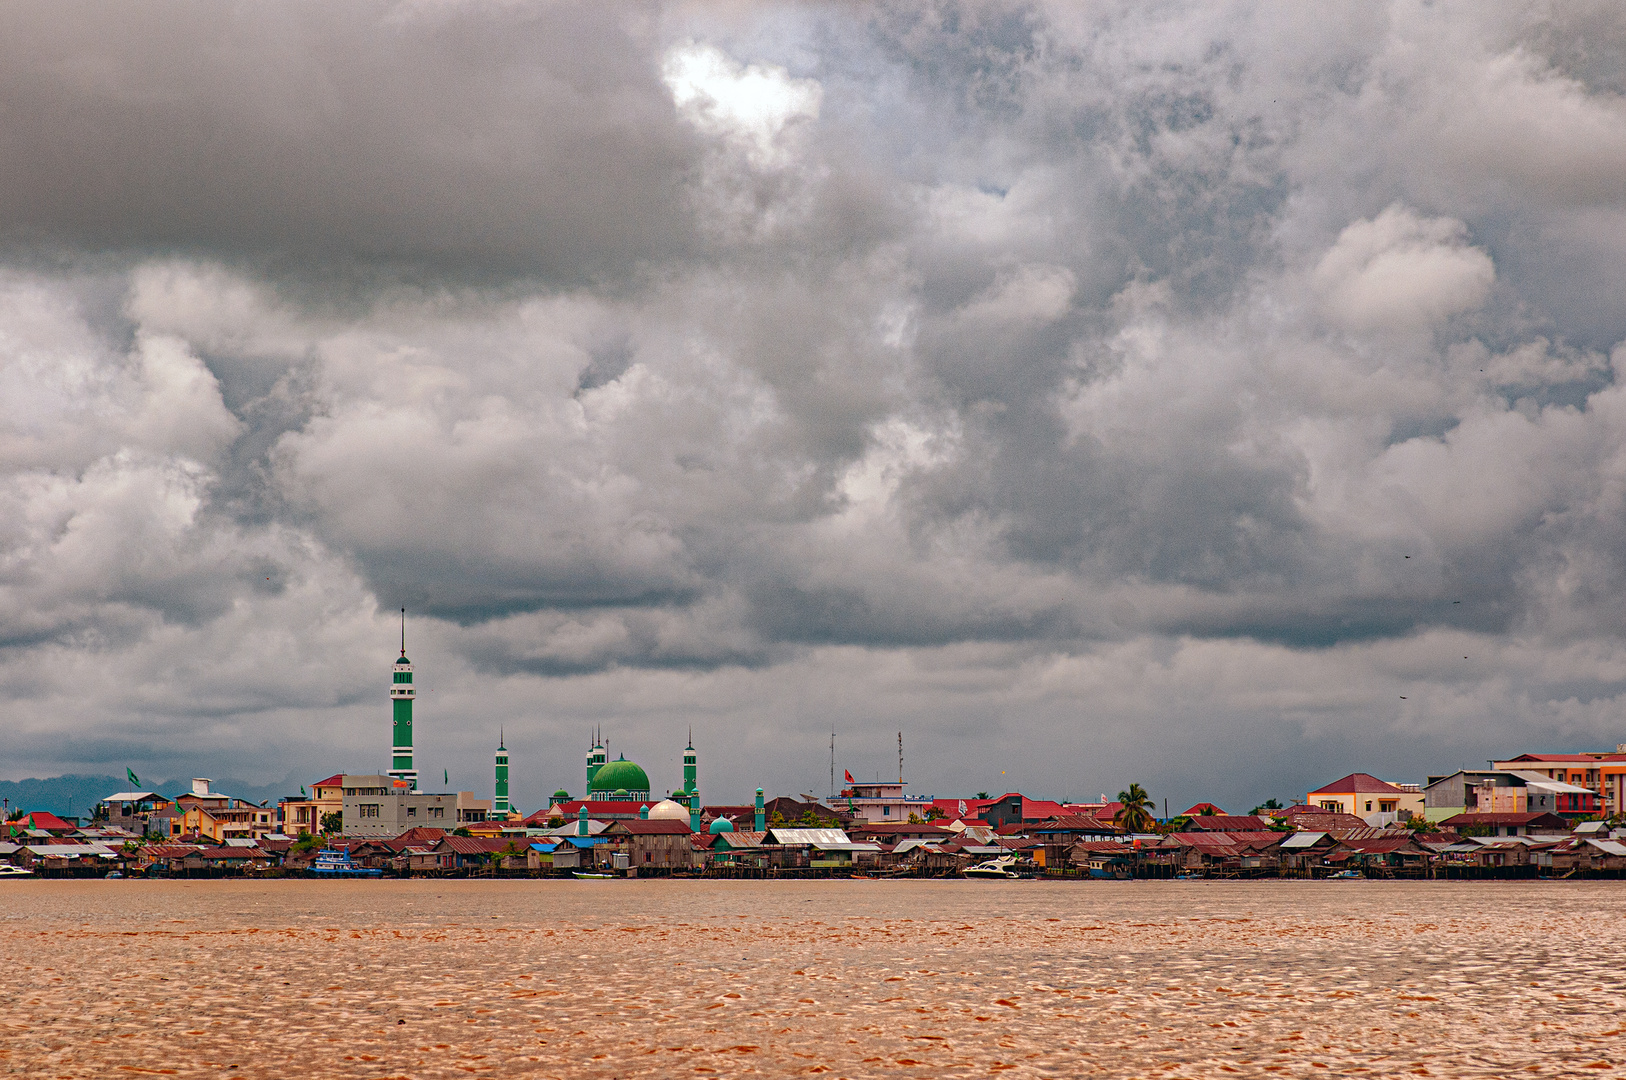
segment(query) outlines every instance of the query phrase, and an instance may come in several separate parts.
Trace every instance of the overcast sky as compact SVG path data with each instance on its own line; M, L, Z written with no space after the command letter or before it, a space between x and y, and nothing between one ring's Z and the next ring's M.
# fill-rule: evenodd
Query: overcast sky
M418 675L418 764L426 780L489 793L492 749L505 731L523 809L561 785L578 794L592 727L670 789L692 725L707 802L827 788L832 727L839 773L894 775L900 729L912 792L1089 798L1141 781L1157 799L1246 809L1358 770L1401 781L1530 750L1613 749L1626 722L1626 26L1615 3L683 5L495 3L50 3L0 10L0 779L88 772L310 779L387 769L398 608Z

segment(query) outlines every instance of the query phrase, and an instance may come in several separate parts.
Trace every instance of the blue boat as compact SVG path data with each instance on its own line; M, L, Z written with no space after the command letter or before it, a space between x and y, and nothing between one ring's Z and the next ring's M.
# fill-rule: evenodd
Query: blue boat
M360 866L353 862L347 851L324 849L319 851L311 868L314 873L324 876L347 877L381 877L383 872L379 869Z

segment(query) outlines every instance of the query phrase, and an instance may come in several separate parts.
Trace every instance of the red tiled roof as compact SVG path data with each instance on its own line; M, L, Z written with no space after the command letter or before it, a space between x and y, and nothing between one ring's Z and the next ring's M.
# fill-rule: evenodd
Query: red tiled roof
M1502 812L1472 813L1457 814L1440 822L1441 826L1456 827L1469 827L1483 825L1521 825L1525 826L1539 825L1568 828L1568 822L1563 818L1547 812L1530 812L1522 813Z
M343 778L343 774L336 774L328 778L315 782L312 787L319 787L342 786Z
M1368 774L1357 772L1307 793L1312 797L1319 794L1365 793L1407 795L1412 794Z
M1367 854L1385 854L1416 846L1410 836L1388 836L1362 839L1346 839L1339 841L1342 846Z
M201 852L201 848L195 845L181 844L161 844L144 846L137 851L138 855L150 858L182 858L190 854Z
M1351 829L1368 828L1366 821L1354 815L1327 811L1318 808L1313 812L1300 813L1288 816L1287 821L1296 829L1302 831L1335 831Z
M1272 819L1259 816L1247 815L1207 815L1193 817L1182 831L1211 831L1224 832L1255 831L1269 828Z
M590 817L601 817L622 816L636 818L642 807L652 807L661 800L610 800L585 802ZM556 804L563 817L576 817L584 803L580 799ZM539 809L524 820L525 825L535 827L550 817L554 808L550 806Z
M1171 842L1178 846L1208 847L1249 847L1254 848L1279 844L1288 834L1267 830L1253 830L1233 832L1193 832L1173 833L1166 837L1166 842Z
M1030 826L1039 831L1060 830L1087 832L1107 832L1122 831L1109 820L1081 814L1067 814Z
M1597 752L1597 753L1563 754L1522 754L1516 757L1502 760L1517 762L1522 761L1564 763L1574 762L1579 763L1604 761L1609 762L1626 761L1626 753Z
M11 825L52 831L72 831L75 827L49 811L32 811L19 820L10 822Z
M486 854L502 850L511 843L521 846L518 841L494 838L461 837L449 834L440 838L435 847L436 851L442 849L465 855Z
M409 845L426 845L431 846L448 833L446 829L435 827L418 826L409 829L403 833L392 839L384 841L385 845L395 851L399 851Z
M1182 812L1182 816L1194 817L1203 816L1225 816L1225 811L1214 804L1207 802L1202 802L1195 805Z
M623 831L629 835L691 835L692 831L686 821L666 819L662 820L633 819L612 822L606 831L608 833L619 833Z

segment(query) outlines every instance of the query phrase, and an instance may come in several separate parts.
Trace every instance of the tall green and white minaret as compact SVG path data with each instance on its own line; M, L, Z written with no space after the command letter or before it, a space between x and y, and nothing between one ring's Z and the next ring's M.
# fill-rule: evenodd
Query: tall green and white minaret
M500 732L499 746L495 758L495 778L493 812L497 820L506 820L510 809L509 802L509 760L505 745L505 740Z
M413 666L406 656L404 645L404 607L401 613L401 654L395 663L390 693L393 709L392 767L388 774L393 778L407 781L411 790L418 789L418 774L414 767L412 717L415 689L413 685Z
M689 734L689 742L684 752L683 759L683 774L684 780L683 789L687 792L692 794L698 791L697 774L697 755L692 743L692 727Z

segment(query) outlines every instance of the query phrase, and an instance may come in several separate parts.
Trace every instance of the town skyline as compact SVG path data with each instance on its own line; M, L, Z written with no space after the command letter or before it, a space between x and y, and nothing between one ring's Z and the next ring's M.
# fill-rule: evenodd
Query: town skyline
M1139 782L1157 798L1246 808L1353 771L1410 781L1513 753L1603 750L1626 741L1626 303L1626 121L1622 21L1612 6L1379 4L1307 13L1201 5L457 6L395 4L198 6L160 1L124 9L7 5L0 21L0 644L0 781L68 775L216 776L295 784L342 769L392 771L383 690L405 607L416 698L415 765L425 777L483 778L502 732L523 807L566 785L593 729L669 778L691 728L716 791L826 791L831 728L844 769L887 777L902 730L912 791L1016 790L1087 799Z

